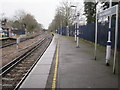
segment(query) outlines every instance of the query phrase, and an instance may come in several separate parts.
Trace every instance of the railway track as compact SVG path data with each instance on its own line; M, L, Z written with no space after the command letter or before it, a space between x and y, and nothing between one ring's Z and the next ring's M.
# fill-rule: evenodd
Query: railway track
M15 39L7 38L9 39L2 40L0 41L1 43L0 48L4 48L8 46L10 46L16 44L16 40Z
M1 77L2 75L2 85L1 85L3 89L4 90L8 89L17 90L22 83L30 72L34 66L40 58L50 43L52 39L52 36L50 35L46 36L48 37L43 38L37 43L36 44L34 47L27 52L13 60L13 61L9 63L3 67L2 67L0 71L2 70Z
M9 46L17 44L16 43L16 39L9 38L3 41L1 41L1 43L0 48L4 48ZM38 36L43 34L44 33L39 33L41 34L38 34L34 36L26 38L24 38L19 42L23 42L26 41L30 39L32 39Z

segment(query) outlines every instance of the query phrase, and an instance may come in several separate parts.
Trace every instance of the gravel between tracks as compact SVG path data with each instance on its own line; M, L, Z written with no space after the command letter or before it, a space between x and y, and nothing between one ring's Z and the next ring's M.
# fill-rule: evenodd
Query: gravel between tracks
M42 40L39 40L39 45L37 41L37 44L34 45L36 46L33 51L33 52L26 57L12 68L5 74L3 75L2 80L2 86L3 90L9 89L10 88L12 90L15 88L18 89L20 85L23 81L28 73L30 73L27 71L31 70L31 69L39 59L42 55L46 49L49 45L52 39L52 35L48 34L50 35L45 36L44 34L45 37L42 38Z
M16 44L5 48L2 48L2 62L1 61L0 64L2 63L2 67L3 66L5 65L14 59L27 51L31 49L33 45L25 49L22 49L34 43L35 42L39 41L42 37L46 36L47 34L44 33L44 34L38 36L32 39L19 43L19 47L17 50Z

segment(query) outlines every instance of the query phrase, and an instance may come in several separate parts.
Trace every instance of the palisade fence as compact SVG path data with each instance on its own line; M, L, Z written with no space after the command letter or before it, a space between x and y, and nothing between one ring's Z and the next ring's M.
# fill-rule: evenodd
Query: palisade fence
M92 42L95 42L95 23L90 24L81 26L79 26L79 30L80 34L79 37ZM105 23L98 23L98 44L105 46L107 45L108 35L109 23L107 22L103 22ZM112 48L114 48L115 36L115 20L112 20L112 25L111 34ZM57 33L62 35L66 35L64 36L69 35L67 34L68 32L68 28L66 27L61 28L57 29ZM118 51L120 51L120 20L119 18L118 27L118 45L117 48L118 46ZM75 27L74 26L70 26L69 29L69 33L70 36L74 36L75 32Z

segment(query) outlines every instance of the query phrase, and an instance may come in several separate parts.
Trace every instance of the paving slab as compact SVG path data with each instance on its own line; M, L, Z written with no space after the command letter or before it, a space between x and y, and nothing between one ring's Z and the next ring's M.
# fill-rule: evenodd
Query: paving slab
M50 70L50 66L52 65L49 65L45 64L47 65L43 64L41 65L36 65L33 70L32 69L31 75L48 75Z
M37 63L37 65L41 64L44 65L42 64L47 64L51 65L52 61L50 58L51 58L51 56L48 58L41 58L45 60L41 60L41 61Z
M45 88L46 83L47 79L47 77L46 79L47 75L29 75L27 79L26 78L25 83L24 81L21 87L22 88Z

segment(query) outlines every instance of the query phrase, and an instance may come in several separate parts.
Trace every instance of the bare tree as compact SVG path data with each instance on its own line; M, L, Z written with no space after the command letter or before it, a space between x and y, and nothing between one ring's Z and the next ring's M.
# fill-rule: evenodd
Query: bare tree
M13 19L13 21L10 21L10 25L12 22L12 26L13 28L24 29L26 28L27 30L27 32L39 31L42 30L43 27L42 24L39 24L34 17L34 16L28 13L23 10L17 10L15 13L15 15Z
M61 1L60 6L58 6L56 10L56 14L52 22L49 27L52 28L52 26L55 31L57 28L61 28L61 25L63 27L72 25L73 21L72 11L71 4L72 6L71 2L65 1L63 2L62 3Z
M19 10L15 11L15 13L14 20L20 20L18 21L22 20L23 17L27 15L27 13L23 10Z

